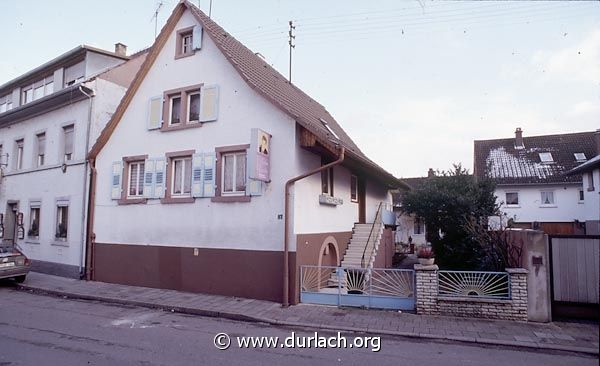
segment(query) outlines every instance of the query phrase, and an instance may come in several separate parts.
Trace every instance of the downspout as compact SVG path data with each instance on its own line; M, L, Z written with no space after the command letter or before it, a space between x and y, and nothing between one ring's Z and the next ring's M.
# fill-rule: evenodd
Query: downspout
M331 163L327 164L296 177L292 178L286 182L285 187L284 216L284 247L283 280L283 307L289 307L289 260L288 256L289 252L289 242L288 238L289 228L289 189L295 182L330 168L343 162L345 158L345 148L343 147L335 147L341 150L340 151L338 159Z
M86 246L86 263L85 267L86 271L85 276L85 280L93 280L93 256L95 237L93 228L95 211L95 202L96 182L97 172L95 166L95 158L89 158L90 174L90 184L87 217L88 221L86 231L87 235Z
M86 136L85 151L84 175L83 179L82 202L82 210L85 211L87 199L86 194L88 161L87 157L89 149L89 144L91 131L92 109L92 98L94 97L94 93L92 89L92 94L88 94L83 88L81 84L78 89L83 94L88 98L88 115ZM79 268L80 278L83 278L84 274L83 272L84 264L86 253L85 248L86 250L86 230L84 230L86 224L85 219L86 215L82 215L81 224L81 251L79 264ZM89 212L89 206L88 209Z

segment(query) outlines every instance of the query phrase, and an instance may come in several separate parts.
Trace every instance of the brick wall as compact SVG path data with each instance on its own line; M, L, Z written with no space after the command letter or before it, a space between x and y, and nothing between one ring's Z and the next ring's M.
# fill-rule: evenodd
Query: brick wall
M426 266L415 264L416 286L416 308L417 314L430 315L441 315L495 319L522 321L527 321L527 307L528 303L527 296L527 269L505 269L509 274L511 286L510 299L487 299L472 297L450 297L438 295L438 265Z

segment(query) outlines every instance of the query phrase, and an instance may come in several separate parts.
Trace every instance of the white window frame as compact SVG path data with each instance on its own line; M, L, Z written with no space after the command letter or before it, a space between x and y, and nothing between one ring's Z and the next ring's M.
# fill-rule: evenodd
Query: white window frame
M539 155L541 163L550 164L548 163L553 163L554 161L552 154L553 153L547 152L541 152L543 153L539 153Z
M141 166L146 164L144 160L140 160L138 161L133 161L128 163L128 171L127 194L127 198L139 198L144 197L143 189L144 189L145 166L143 167ZM132 172L135 167L137 174L137 181L135 185L135 194L131 195Z
M40 234L41 212L41 202L37 201L33 202L34 201L30 202L29 221L29 225L28 229L27 236L30 239L39 239ZM32 214L33 210L38 210L37 218L38 230L38 234L37 236L31 235L29 235L29 231L31 230L33 221L32 223L33 216Z
M244 151L233 152L223 153L221 156L222 161L221 174L221 196L241 196L245 195L246 191L247 181L246 176L244 176L244 186L243 190L239 191L237 189L237 168L238 156L243 156L243 160L245 165L244 173L245 172L247 176L247 153ZM226 157L228 156L233 156L232 191L225 191L225 177Z
M171 182L170 193L171 197L191 197L191 189L192 171L190 171L190 192L185 193L185 165L186 167L185 161L189 159L191 168L193 171L192 163L192 156L186 156L184 157L177 157L171 158L170 164L172 165L171 170ZM182 166L181 173L181 193L175 193L175 166L177 161L181 161Z
M198 98L200 98L200 90L196 90L198 91L194 91L187 93L187 99L186 116L187 123L191 123L191 124L195 123L199 123L200 117L200 100L199 100L198 119L192 120L191 118L190 120L191 102L191 97L198 94Z
M24 139L17 139L19 140L15 140L16 147L15 166L15 170L19 170L23 169L23 165L24 145Z
M168 122L169 126L175 125L176 126L182 125L183 119L182 121L183 116L181 114L181 104L183 101L181 94L179 94L175 95L169 96L169 103L168 118ZM178 98L180 101L180 110L179 114L180 114L179 118L179 122L174 123L172 120L173 110L173 100Z
M520 207L520 202L521 204L519 191L505 191L505 203L506 207ZM507 195L510 194L516 194L517 196L517 204L509 204L507 199Z
M193 32L188 32L190 33L185 33L181 35L181 53L182 55L186 55L193 52ZM186 44L186 39L189 39L189 44ZM187 51L186 53L186 46L188 50Z
M553 190L541 190L540 193L540 206L543 207L556 207L556 200L555 191ZM552 195L552 202L550 203L544 203L544 194L551 193Z
M45 131L36 134L36 147L35 162L35 166L38 167L44 166L46 162L45 163L46 149L46 135ZM44 141L44 147L43 152L42 150L40 154L40 137L43 137Z
M350 178L350 196L351 202L355 202L355 203L359 202L358 187L358 178L356 175L352 174ZM353 180L355 183L355 192L353 192L352 188L352 184ZM355 198L352 198L353 193L355 196Z
M69 201L57 200L56 204L55 217L54 239L59 242L67 242L69 237L69 228L70 224L69 215ZM66 224L67 223L66 233L66 237L57 237L59 224L60 216L60 212L61 208L66 208L67 214Z
M63 162L65 162L72 161L75 150L75 126L72 122L63 126L62 127L62 158ZM66 150L67 142L67 132L69 129L73 131L71 132L72 140L72 150L70 154L67 154Z

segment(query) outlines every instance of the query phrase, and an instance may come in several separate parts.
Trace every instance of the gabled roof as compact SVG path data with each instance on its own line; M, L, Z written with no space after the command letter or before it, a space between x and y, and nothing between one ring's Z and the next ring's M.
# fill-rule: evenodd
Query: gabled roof
M107 125L90 152L90 158L94 158L105 144L118 123L128 105L179 19L185 10L189 10L203 27L205 34L208 35L246 82L251 87L280 109L289 115L300 125L315 135L321 144L328 147L334 147L338 144L346 148L346 156L361 166L377 174L381 180L392 186L403 186L403 183L368 158L358 147L323 106L314 100L290 82L261 58L237 40L195 6L188 1L182 0L176 7L162 30L146 60L111 120ZM328 131L322 122L325 121L339 139Z
M538 184L561 183L576 183L581 182L581 175L564 175L582 162L576 160L575 153L584 153L587 160L597 155L593 132L560 134L539 136L523 137L524 148L515 148L515 138L474 141L474 172L477 177L481 178L486 176L493 179L498 185L509 184ZM542 162L540 153L550 153L553 161L549 162Z
M600 168L600 154L582 164L567 172L567 175L579 174Z

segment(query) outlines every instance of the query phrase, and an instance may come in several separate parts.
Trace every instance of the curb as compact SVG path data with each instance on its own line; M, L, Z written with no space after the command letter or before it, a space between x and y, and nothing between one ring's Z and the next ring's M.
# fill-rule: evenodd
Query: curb
M44 294L75 299L97 301L114 304L145 307L146 308L163 310L167 309L173 312L185 314L227 319L246 322L263 323L280 326L319 329L330 331L342 331L394 336L418 339L443 340L468 344L477 344L521 348L539 350L550 350L571 352L599 356L599 349L593 348L517 341L442 335L385 330L340 326L333 326L315 323L293 322L226 312L221 312L203 309L164 305L136 300L125 300L117 298L83 294L72 292L53 290L22 284L17 284L17 289L30 291L40 294Z

